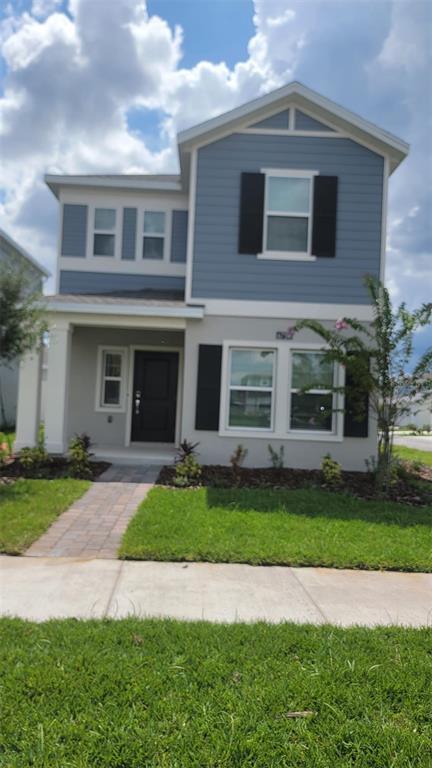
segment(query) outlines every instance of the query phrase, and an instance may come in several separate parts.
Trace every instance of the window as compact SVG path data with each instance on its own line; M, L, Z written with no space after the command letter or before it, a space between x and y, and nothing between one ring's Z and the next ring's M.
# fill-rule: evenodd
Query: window
M229 382L228 428L271 430L273 419L273 398L275 355L275 350L253 348L246 349L231 349L230 357Z
M143 237L143 249L142 254L144 259L157 260L163 260L164 256L165 236L165 212L145 211L144 214Z
M292 353L291 380L291 390L290 430L321 432L333 432L334 412L332 387L334 379L334 364L326 360L323 352L306 352L301 351ZM301 392L305 387L312 387L306 392Z
M124 392L125 349L100 349L100 362L99 366L100 372L99 380L100 379L98 400L97 405L99 409L123 410Z
M264 253L273 255L282 254L310 256L311 224L313 172L277 171L267 171L265 189L264 230Z
M115 249L116 210L105 208L95 208L94 223L94 229L93 256L114 257Z

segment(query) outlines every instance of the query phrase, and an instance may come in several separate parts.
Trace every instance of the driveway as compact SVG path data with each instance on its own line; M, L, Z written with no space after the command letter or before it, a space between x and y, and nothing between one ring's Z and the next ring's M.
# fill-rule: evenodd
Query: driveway
M425 451L432 451L432 436L414 436L394 435L394 444L400 445Z
M167 617L177 619L234 623L260 620L275 623L285 621L316 624L329 623L343 626L360 625L368 626L396 624L411 626L432 625L432 574L360 571L317 568L261 567L236 564L138 562L116 560L2 556L0 560L0 615L10 615L38 621L61 617L90 618L110 617L117 619L132 615L140 617Z

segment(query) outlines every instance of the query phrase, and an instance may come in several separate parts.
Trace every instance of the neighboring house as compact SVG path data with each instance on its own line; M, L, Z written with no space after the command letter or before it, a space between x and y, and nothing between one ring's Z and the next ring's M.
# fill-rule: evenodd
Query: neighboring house
M18 265L20 270L26 271L29 277L29 284L33 289L42 291L42 282L50 273L43 267L7 234L4 230L0 229L0 263L14 265ZM18 383L18 362L14 361L9 365L0 365L0 428L11 427L15 425L16 418Z
M319 338L305 329L290 340L289 328L300 318L316 318L332 326L339 317L349 315L365 322L373 317L364 281L365 273L383 277L384 266L388 178L408 153L406 143L301 85L296 82L179 134L180 175L169 176L46 176L46 182L59 201L61 214L56 295L48 299L51 325L47 386L46 437L48 450L63 453L73 433L85 431L93 438L96 455L149 458L186 439L199 443L200 461L226 464L239 442L248 449L247 464L268 465L268 443L277 449L284 444L287 466L317 467L327 451L347 469L361 469L376 448L376 426L371 417L362 423L341 412L342 398L331 393L332 382L343 382L344 371L323 362ZM35 401L37 362L29 358L20 383L23 417L18 426L18 447L35 436L37 405ZM306 394L300 390L312 380L320 385Z

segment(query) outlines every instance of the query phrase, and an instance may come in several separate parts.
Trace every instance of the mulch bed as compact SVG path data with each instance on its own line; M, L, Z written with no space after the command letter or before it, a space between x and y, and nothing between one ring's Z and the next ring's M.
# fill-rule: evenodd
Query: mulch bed
M49 461L31 469L23 467L18 458L12 458L7 460L4 466L0 467L0 484L7 484L19 478L34 479L58 479L71 477L70 468L70 463L67 458L59 456L50 456ZM91 463L92 476L89 480L94 480L112 465L108 462L92 462Z
M240 468L235 475L231 467L215 465L202 465L201 485L223 488L253 488L296 489L310 487L332 490L323 481L321 470L308 470L288 468L279 469L269 468ZM427 472L410 470L405 477L397 479L393 485L389 500L414 506L424 506L432 503L432 485L420 481L428 480L432 481L432 473L429 468L424 468ZM377 494L372 473L361 472L342 472L342 483L336 490L364 499L377 500ZM175 466L164 466L159 475L157 483L162 485L174 486Z

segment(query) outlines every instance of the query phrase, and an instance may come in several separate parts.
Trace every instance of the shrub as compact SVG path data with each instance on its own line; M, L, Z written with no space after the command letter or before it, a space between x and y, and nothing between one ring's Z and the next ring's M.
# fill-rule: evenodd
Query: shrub
M0 443L0 468L2 468L5 464L9 454L8 448L6 443Z
M331 488L335 488L339 487L342 481L342 476L341 467L339 463L333 459L328 452L323 458L321 464L321 470L324 484Z
M247 457L248 451L243 445L239 444L231 456L230 461L235 481L238 482L240 473L240 469L246 457Z
M186 487L199 485L202 472L201 466L193 455L189 453L182 461L178 461L175 468L174 484L178 487Z
M93 474L91 466L89 449L91 445L90 437L87 434L83 433L80 435L75 435L72 439L69 444L70 470L72 476L76 478L85 479L91 478Z
M279 451L274 450L272 446L268 443L268 450L270 455L270 459L273 469L283 469L284 465L284 446L280 447Z
M24 447L19 454L19 460L21 465L25 472L30 473L37 471L45 464L49 463L49 456L44 447L40 445L32 447Z
M175 461L176 465L178 463L184 462L189 456L196 457L197 453L196 449L200 442L193 443L185 439L179 444Z

